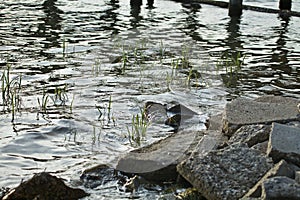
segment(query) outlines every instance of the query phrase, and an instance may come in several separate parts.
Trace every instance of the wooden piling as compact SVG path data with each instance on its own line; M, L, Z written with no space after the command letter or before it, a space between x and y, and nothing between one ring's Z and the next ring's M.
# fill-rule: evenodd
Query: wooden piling
M286 10L290 11L292 6L292 0L279 0L279 9L282 10Z
M130 0L130 3L131 7L138 7L142 5L142 0Z
M237 16L241 16L242 14L243 5L242 4L243 0L229 0L229 16L233 17Z

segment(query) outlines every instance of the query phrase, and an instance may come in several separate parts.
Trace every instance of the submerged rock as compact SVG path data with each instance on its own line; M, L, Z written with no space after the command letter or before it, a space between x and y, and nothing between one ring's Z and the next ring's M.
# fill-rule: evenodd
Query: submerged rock
M106 165L101 164L85 170L84 171L80 177L83 183L86 188L91 188L93 189L99 186L100 186L104 185L108 183L109 184L112 182L116 182L120 184L121 185L125 184L127 177L121 174L113 168Z
M212 151L203 156L204 154L195 152L187 159L178 165L177 168L178 172L185 178L205 197L211 200L224 199L228 199L232 200L241 198L250 188L254 186L257 181L272 167L271 159L264 156L256 150L249 148L244 144L236 144L223 149Z
M60 199L69 200L74 200L82 198L88 195L86 192L80 189L74 189L67 186L65 184L62 180L54 176L53 176L46 172L42 172L33 176L32 178L22 183L5 196L2 200L31 200L35 199L50 200L62 200Z

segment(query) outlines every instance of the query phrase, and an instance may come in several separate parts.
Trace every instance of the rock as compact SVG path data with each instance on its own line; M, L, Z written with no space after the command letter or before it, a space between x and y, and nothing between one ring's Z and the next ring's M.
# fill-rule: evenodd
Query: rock
M299 185L300 183L300 171L296 171L295 174L295 180Z
M259 143L251 147L251 148L255 149L259 151L263 154L267 154L268 142L269 141L264 141L266 142Z
M259 97L255 99L255 101L260 102L273 103L286 104L290 104L297 105L300 101L297 99L289 97L276 96L272 95L266 95Z
M267 180L263 182L262 189L262 199L269 200L285 199L292 200L299 200L300 198L300 185L294 180L290 178L281 176L277 176L279 177L274 177Z
M268 146L267 154L276 162L281 161L279 160L284 159L297 165L300 166L300 129L298 128L293 127L276 123L273 123L269 141Z
M206 155L208 153L213 150L215 150L220 146L218 145L222 144L225 139L222 136L221 132L219 131L207 131L206 134L200 140L196 146L193 152L194 155L197 154L200 156Z
M262 97L255 100L241 99L243 98L236 99L226 105L223 117L223 126L222 130L226 135L230 136L239 128L244 125L263 123L266 124L270 124L273 122L286 122L300 119L299 118L299 112L297 108L297 104L299 101L291 98L287 98L274 96L265 96L267 97Z
M285 176L290 178L294 178L295 176L295 172L293 168L294 167L290 165L284 160L282 160L278 163L263 176L263 178L258 181L253 188L252 188L245 194L243 198L250 197L257 197L255 198L261 197L262 191L262 187L261 187L264 181L265 181L269 178L277 176Z
M145 113L148 119L151 119L151 122L154 123L159 123L163 124L168 117L167 112L167 105L165 104L153 102L150 101L145 103Z
M204 124L206 123L207 119L207 117L199 114L187 107L182 104L177 104L172 107L168 109L167 108L168 118L165 122L165 124L174 127L175 131L182 130L190 129L193 130L203 130L206 128Z
M246 144L234 144L234 145L218 150L211 151L205 155L201 153L194 153L187 159L178 165L177 168L178 172L187 180L206 198L211 200L224 199L229 199L231 200L238 199L244 195L250 188L254 186L256 182L260 180L267 171L272 167L271 160L254 149L248 148Z
M212 149L217 147L221 139L221 132L210 131L206 132L180 131L163 140L157 142L146 147L141 148L130 152L119 159L116 169L123 172L140 175L141 176L148 180L156 182L169 181L175 181L178 175L176 168L177 164L178 164L185 159L191 154L195 147L202 153L206 153Z
M111 184L112 182L117 183L119 187L120 186L124 185L126 182L128 177L123 175L119 172L117 171L113 168L106 165L101 164L85 170L84 171L80 177L81 180L86 188L91 188L93 189L99 186L102 186L107 184Z
M191 109L186 106L177 103L169 108L167 104L158 103L150 101L145 103L145 117L146 117L151 120L152 123L169 125L169 126L173 127L175 132L179 130L187 129L189 128L193 130L203 130L206 128L204 124L206 123L207 117L206 115L201 115L197 113Z
M30 200L34 199L51 200L59 200L63 199L68 200L73 200L82 198L88 195L86 192L80 189L74 189L66 186L62 180L54 176L53 176L46 172L42 172L33 176L32 178L22 183L3 198L3 200Z
M10 189L5 187L1 187L0 190L0 199L2 199L8 192L9 194Z
M251 147L256 144L267 141L269 138L269 137L271 126L269 125L255 124L257 125L247 125L243 126L236 131L230 138L228 142L228 144L232 144L237 142L241 143L245 143L249 146L247 147Z
M208 130L217 130L221 131L222 129L222 115L224 114L220 114L212 116L211 116L209 120L208 121Z
M185 191L177 195L176 198L178 200L206 200L205 197L202 196L197 190L198 189L192 188L187 188Z
M155 182L170 181L176 180L178 174L176 170L176 165L183 160L187 156L185 155L189 150L190 146L195 146L199 140L203 135L203 132L180 131L164 139L145 147L140 148L132 151L126 154L120 158L116 167L117 170L123 172L132 174L136 174L142 176L147 179Z

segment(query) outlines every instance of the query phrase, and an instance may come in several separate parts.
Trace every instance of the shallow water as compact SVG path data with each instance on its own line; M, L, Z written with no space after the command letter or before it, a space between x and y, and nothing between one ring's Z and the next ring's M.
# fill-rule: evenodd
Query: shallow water
M129 142L127 128L131 126L132 115L137 114L146 101L152 101L173 104L179 102L198 112L204 121L207 116L220 112L227 101L240 96L252 98L266 94L272 94L300 98L300 47L299 18L293 17L284 20L274 14L245 11L240 19L230 19L227 15L227 10L207 5L198 10L193 10L183 7L181 3L166 0L156 1L152 9L144 5L140 8L130 8L128 0L96 2L92 0L69 1L63 0L49 0L44 2L32 0L4 0L0 5L0 60L1 74L10 65L10 78L21 76L21 89L17 91L20 99L13 122L11 108L0 98L3 109L0 116L0 186L12 187L33 174L46 170L66 179L72 184L81 186L78 179L82 171L97 164L108 164L114 166L119 155L133 148ZM119 191L112 186L90 191L94 195L90 198L127 198L131 195ZM151 125L143 146L169 134L172 128L164 125ZM184 69L175 66L182 57L188 59L193 69L202 75L189 79L190 68ZM277 8L277 0L245 1L246 4ZM238 55L243 62L240 67L230 66L227 60ZM141 198L153 198L158 196L161 190L141 192ZM112 62L123 56L129 58L124 68L122 62ZM300 2L294 1L293 10L300 10ZM42 103L48 95L47 108L43 109ZM205 127L201 124L194 127L200 129Z

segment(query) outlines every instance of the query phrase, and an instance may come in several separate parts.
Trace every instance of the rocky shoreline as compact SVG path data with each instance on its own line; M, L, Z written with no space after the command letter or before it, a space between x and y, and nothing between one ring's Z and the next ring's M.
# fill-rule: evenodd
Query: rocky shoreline
M210 118L205 131L179 129L172 135L160 141L133 151L121 157L118 164L112 173L131 174L131 179L123 181L124 187L131 191L138 190L139 185L144 181L160 183L165 182L173 182L185 180L193 187L194 199L206 199L210 200L225 199L300 199L300 112L299 108L300 100L285 97L273 96L265 96L252 100L239 98L228 103L222 114ZM93 175L98 176L105 170L112 170L99 164L101 167L83 172L83 179ZM196 114L192 112L187 112L187 107L183 107L184 113L179 111L180 119L194 118ZM180 199L175 196L161 197L161 199ZM87 195L84 191L80 192L76 191L80 195L77 199ZM2 199L13 199L8 196L14 193L10 192ZM185 124L182 120L176 124Z

